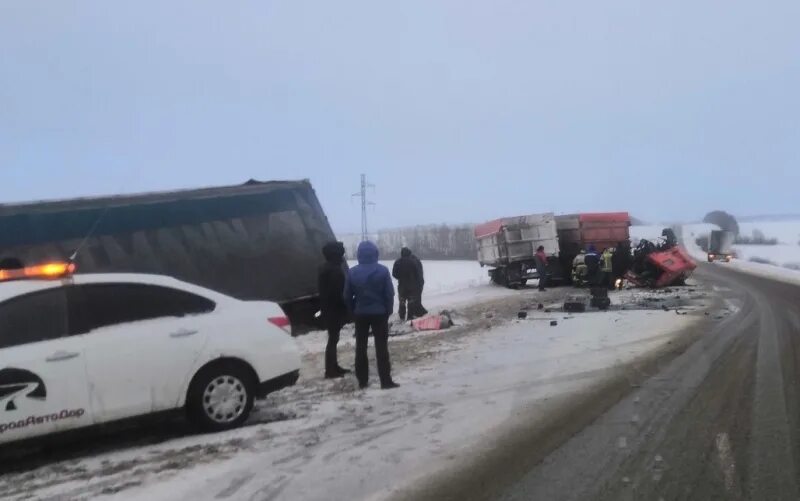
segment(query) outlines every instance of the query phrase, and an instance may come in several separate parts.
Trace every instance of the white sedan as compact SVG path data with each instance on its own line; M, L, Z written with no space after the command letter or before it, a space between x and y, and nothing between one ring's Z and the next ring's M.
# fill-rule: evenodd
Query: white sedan
M203 429L214 431L237 427L247 419L255 398L297 382L301 358L289 330L289 323L279 306L270 302L240 300L164 276L136 274L68 274L59 278L25 278L0 282L0 444L165 411L185 409L188 418ZM0 280L9 276L0 270Z

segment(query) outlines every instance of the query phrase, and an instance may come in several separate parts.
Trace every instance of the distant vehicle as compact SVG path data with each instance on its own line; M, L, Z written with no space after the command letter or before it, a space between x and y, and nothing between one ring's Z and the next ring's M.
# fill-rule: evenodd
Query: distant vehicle
M548 257L548 274L560 276L559 250L555 219L553 213L545 213L497 219L476 226L474 230L478 248L478 261L483 266L490 266L489 274L493 282L510 287L524 286L529 279L539 278L535 268L534 254L539 246L543 246Z
M70 274L72 265L55 263L16 270L0 270L0 443L18 441L165 411L184 411L190 420L204 430L217 431L240 426L248 417L255 398L295 383L299 375L300 359L295 340L288 334L289 321L275 302L243 301L165 276L138 274Z
M80 273L108 273L125 272L163 274L213 289L240 299L272 301L281 304L296 329L315 324L315 313L319 310L316 269L322 260L320 248L335 237L311 184L306 180L260 182L251 180L241 185L154 193L0 205L0 258L18 258L24 263L67 260L78 247L82 247L75 260Z
M567 277L571 276L573 260L582 249L586 250L592 244L599 253L608 248L616 248L620 242L630 242L630 230L631 220L628 212L610 212L608 213L584 213L565 215L560 215L555 217L558 235L561 265Z
M709 263L716 261L721 261L730 262L734 255L732 247L735 237L734 232L723 230L712 230L709 236L707 257Z

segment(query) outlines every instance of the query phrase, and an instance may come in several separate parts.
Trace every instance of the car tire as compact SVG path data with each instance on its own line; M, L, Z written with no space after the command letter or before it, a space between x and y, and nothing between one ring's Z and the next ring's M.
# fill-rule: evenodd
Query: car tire
M253 406L257 383L251 369L245 365L226 361L206 366L195 375L188 391L186 403L187 417L195 426L204 431L214 432L228 430L241 426L248 418Z

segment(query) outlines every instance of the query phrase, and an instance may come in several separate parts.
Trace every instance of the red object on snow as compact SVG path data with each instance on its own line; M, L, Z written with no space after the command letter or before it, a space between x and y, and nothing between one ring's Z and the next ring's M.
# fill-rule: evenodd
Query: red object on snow
M441 329L442 321L441 315L432 315L412 320L412 325L415 330L437 330Z
M655 287L663 287L671 284L681 277L685 278L690 272L696 268L696 263L681 246L676 246L672 248L664 251L654 252L648 255L646 258L664 272L658 278L655 283Z

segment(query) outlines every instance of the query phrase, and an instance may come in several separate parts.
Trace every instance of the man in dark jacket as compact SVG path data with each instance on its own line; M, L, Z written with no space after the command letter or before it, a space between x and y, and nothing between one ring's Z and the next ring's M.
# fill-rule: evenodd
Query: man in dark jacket
M599 278L599 271L600 257L593 243L588 245L585 260L587 271L587 281L590 286L597 285Z
M536 270L539 277L539 281L538 288L539 291L546 291L545 287L547 279L547 256L545 252L544 246L539 245L534 256Z
M395 261L392 271L392 275L398 282L398 293L399 303L398 314L401 320L405 320L407 315L408 321L421 315L420 309L421 303L420 298L424 281L422 275L422 269L421 262L413 256L410 249L403 247L401 250L401 257Z
M378 372L382 389L389 389L399 386L391 379L391 367L388 346L388 318L393 313L394 297L394 286L388 269L378 263L379 252L377 246L368 240L359 244L357 251L358 264L348 271L344 291L344 300L349 310L355 315L356 346L355 369L360 388L365 388L368 384L368 370L367 347L370 328L374 338Z
M328 340L325 352L325 378L338 378L349 372L338 365L337 348L341 329L348 320L348 310L343 298L347 266L344 260L344 245L340 242L329 242L321 249L326 261L320 268L318 276L318 286L320 297L321 313L328 332Z

